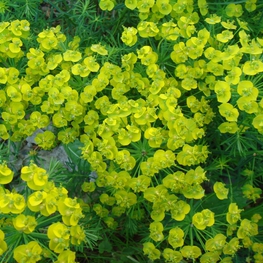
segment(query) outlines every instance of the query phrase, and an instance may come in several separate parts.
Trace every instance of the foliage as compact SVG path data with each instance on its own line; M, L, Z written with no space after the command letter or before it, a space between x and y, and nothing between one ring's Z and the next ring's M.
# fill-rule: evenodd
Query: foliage
M0 168L0 262L130 262L263 262L262 208L263 101L262 83L263 73L262 1L250 0L233 3L226 1L156 0L47 1L2 1L0 5L2 20L0 24L0 114L1 161ZM54 159L47 170L40 166L37 157L38 149L49 151L62 144L69 157L67 168ZM19 146L32 134L36 134L30 160L18 172L13 168L10 156L13 152L19 152Z

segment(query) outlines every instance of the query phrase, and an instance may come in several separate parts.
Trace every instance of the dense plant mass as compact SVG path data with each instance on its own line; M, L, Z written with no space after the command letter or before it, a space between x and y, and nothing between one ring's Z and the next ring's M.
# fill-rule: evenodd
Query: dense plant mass
M9 14L17 6L6 1L0 1L2 20L0 24L0 135L2 142L0 172L0 262L163 262L178 263L183 262L220 263L241 262L263 262L262 210L263 160L263 54L263 2L255 0L240 1L236 3L199 0L116 0L84 1L32 1L31 5L25 0L16 18ZM69 167L65 168L58 162L53 163L45 170L37 157L39 149L49 151L63 144L69 156ZM18 172L9 157L13 148L18 146L35 133L35 145L30 152L30 157ZM36 24L36 14L46 9L47 23L40 30Z

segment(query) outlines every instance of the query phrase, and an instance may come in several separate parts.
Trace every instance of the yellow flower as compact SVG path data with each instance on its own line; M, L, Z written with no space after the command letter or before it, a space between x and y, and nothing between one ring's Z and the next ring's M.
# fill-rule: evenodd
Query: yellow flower
M197 183L193 183L192 185L187 185L182 189L182 193L186 198L193 199L200 199L204 197L205 193L205 192L201 185Z
M96 215L97 215L102 218L104 218L108 216L109 212L109 210L103 207L101 206L103 205L96 203L98 204L93 205L93 210L95 211ZM112 214L116 215L115 213Z
M37 144L42 148L46 150L48 150L55 146L55 141L56 137L55 137L54 133L48 130L38 134L37 135L34 140L35 140L36 144Z
M8 247L5 241L4 242L5 234L1 229L0 231L0 256L2 256L5 251L6 251Z
M15 54L20 52L21 50L21 48L19 47L21 47L23 43L22 42L19 38L12 38L12 40L10 41L13 41L9 44L9 48L10 52Z
M194 145L193 147L188 144L184 144L182 151L179 152L177 156L177 160L179 164L186 166L186 165L189 166L194 165L205 162L208 156L208 153L207 146L201 145Z
M236 84L240 83L240 77L242 73L242 70L238 67L233 67L229 72L228 70L227 77L226 75L225 80L227 83L236 85Z
M192 218L192 222L194 226L198 229L203 230L208 226L212 226L213 225L215 221L214 220L214 213L208 209L204 209L203 211L197 213L196 212Z
M243 66L243 73L247 75L255 75L260 72L263 72L263 62L257 59L250 61L246 61Z
M189 204L182 200L179 200L179 201L175 203L175 205L171 208L170 213L171 211L171 217L177 221L181 221L184 220L185 216L189 213L191 208Z
M257 9L256 0L249 0L248 1L247 0L245 4L245 8L248 12L252 12L256 10Z
M180 251L182 254L184 258L193 259L195 259L201 256L202 253L200 248L196 246L184 246Z
M173 165L176 158L174 153L170 150L165 151L160 149L154 153L154 158L158 164L158 166L162 167L163 168L167 168Z
M87 192L93 192L96 188L96 186L94 182L84 182L81 186L82 191Z
M110 0L100 0L99 2L99 6L102 10L106 11L104 10L110 11L114 8L115 2L116 1Z
M255 203L257 199L259 199L262 193L262 190L260 188L254 187L253 186L249 184L245 184L242 188L243 195L247 198L254 201Z
M64 61L67 61L76 62L80 60L82 55L81 54L80 52L73 50L68 50L63 53L63 57Z
M103 56L108 55L108 52L106 48L99 43L100 44L93 44L91 47L91 49L92 51L97 53Z
M169 0L156 0L156 4L155 2L157 9L158 7L158 10L161 14L166 15L170 14L173 8L172 9L172 5L171 5Z
M159 31L158 27L157 26L154 22L141 21L137 26L137 28L139 35L143 38L153 37L157 35Z
M44 51L45 52L49 51L53 49L56 49L58 45L58 40L53 32L50 32L50 35L46 37L41 39L42 38L38 38L37 40L40 44L40 49Z
M19 37L23 37L23 38L28 36L29 30L29 22L25 20L13 20L8 28L14 35Z
M234 256L234 255L238 250L240 247L239 243L239 239L236 237L232 238L227 244L226 243L223 249L223 253L226 255L229 255Z
M218 234L216 235L212 238L208 239L205 244L205 249L209 251L218 251L220 252L223 248L226 242L226 238L228 238L224 235L222 234Z
M216 194L217 198L221 200L229 198L228 197L228 195L229 189L225 188L225 184L221 182L216 182L213 186L214 191Z
M22 95L18 88L17 88L14 86L8 86L6 92L6 93L11 100L15 102L20 102L22 99Z
M1 22L0 25L0 33L1 33L11 24L8 22Z
M176 172L172 174L169 174L165 177L163 178L162 182L165 187L171 189L173 193L181 193L186 183L185 180L185 175L183 172L179 171Z
M263 133L263 114L259 114L253 119L252 124L260 133Z
M186 90L196 89L197 87L197 81L193 78L191 77L187 77L183 79L181 83L181 86ZM189 56L190 58L190 55Z
M43 189L46 184L48 180L48 176L45 169L38 167L36 164L32 163L28 166L26 166L22 167L21 172L21 176L22 180L26 181L29 188L30 188L33 190L39 190Z
M42 250L41 246L36 242L38 241L31 241L25 245L21 245L16 247L14 250L14 258L18 263L22 263L27 262L34 263L40 260L41 260L41 256Z
M141 130L136 126L132 125L127 125L126 128L128 130L126 130L123 128L118 131L119 132L118 137L118 142L122 144L120 145L128 145L132 142L135 142L140 140L141 136Z
M237 233L237 237L241 239L245 239L245 238L258 235L258 225L255 223L247 219L243 219L241 222L240 227L238 229Z
M216 35L216 39L221 42L224 43L226 43L234 37L232 36L234 36L232 32L228 30L225 30L220 33Z
M126 7L132 10L134 10L137 6L137 0L125 0L125 3L124 3Z
M252 246L252 250L256 253L258 253L263 254L263 244L262 243L254 242Z
M7 69L0 67L0 82L1 84L5 84L7 81ZM1 91L2 93L4 92L2 91Z
M249 31L248 24L248 22L246 22L242 21L237 18L237 21L241 29L243 29Z
M252 257L256 260L253 262L257 263L259 263L263 262L263 255L259 253L254 254L254 257Z
M220 23L221 19L222 18L216 15L217 14L214 14L210 15L210 17L205 19L205 20L208 24L212 24L213 25L219 23Z
M151 187L147 189L146 190L144 193L144 198L149 201L153 203L160 203L164 200L166 200L167 195L168 197L168 192L167 188L164 185L160 184L162 185L158 185L155 187Z
M152 122L153 122L158 119L158 117L155 112L155 110L154 108L146 107L141 107L141 109L140 111L135 113L134 115L134 119L137 124L139 125L143 125L148 124Z
M188 59L188 51L186 47L184 42L179 42L179 43L174 45L173 50L170 55L170 56L174 63L178 64L183 63Z
M224 73L224 69L223 65L222 65L218 63L212 62L216 59L212 59L214 60L209 61L206 66L208 72L210 72L214 74L212 75L219 76L223 76ZM223 82L222 80L221 82Z
M164 38L168 40L173 41L177 40L180 35L180 29L178 28L176 23L174 23L171 19L171 21L163 23L161 26L160 35Z
M236 203L231 203L228 208L228 211L226 217L227 222L231 225L235 224L241 218L240 214L242 210L240 209L238 209L238 207Z
M235 108L234 108L232 104L228 103L222 103L219 107L219 111L221 115L222 116L226 118L226 120L232 122L230 121L234 121L236 122L239 115L239 111Z
M150 8L152 8L154 4L155 1L153 0L137 0L137 7L140 13L145 13L149 12Z
M31 216L27 216L23 214L21 214L14 218L13 219L13 224L16 230L21 231L27 234L29 234L34 231L34 230L37 225L37 223L35 217Z
M241 54L240 49L237 44L233 44L235 45L227 45L227 46L221 54L221 56L220 56L224 63L225 60L234 59L233 61L233 65L230 67L226 69L229 70L233 70L233 68L236 72L237 68L237 67L232 68L234 67L233 66L237 66L238 64L237 62L236 65L234 65L235 63L235 59L239 59L238 58ZM241 75L241 74L242 73L238 74Z
M134 167L136 163L136 162L135 158L131 155L130 156L130 152L126 150L123 150L118 152L115 159L119 166L126 171L131 171ZM123 171L119 173L120 178L124 172L126 176L129 174ZM130 176L129 177L130 179Z
M100 195L100 202L103 204L110 205L108 206L113 206L115 203L115 198L108 195L109 194L104 193Z
M257 101L256 100L259 92L257 88L255 87L254 86L252 82L248 80L243 80L238 83L237 91L239 95L247 98L248 99Z
M181 262L182 258L183 259L182 255L179 251L175 251L175 250L169 248L165 248L163 251L163 254L162 254L166 261L167 262L172 262L177 263Z
M150 127L145 131L144 136L147 140L148 139L149 146L153 148L159 148L162 143L164 139L164 135L162 134L162 130L163 129L159 128Z
M90 73L90 71L86 65L80 64L76 64L72 66L71 70L74 76L75 75L80 75L82 77L87 77Z
M0 184L7 184L11 182L13 178L14 173L13 172L6 164L7 163L4 163L0 164ZM1 130L1 125L0 127L0 132Z
M235 133L239 130L238 126L236 122L225 122L221 124L220 124L218 128L221 133L230 133L234 134Z
M48 55L47 62L47 68L50 70L54 70L62 61L62 55L60 54L53 54L49 56Z
M83 228L84 227L82 227L78 225L74 226L71 226L70 231L71 239L71 243L74 245L81 245L81 244L86 238L85 232Z
M132 71L137 60L137 55L136 57L135 53L131 52L131 53L126 54L121 57L122 67L127 71Z
M175 228L174 228L169 231L168 242L174 249L180 247L182 247L184 244L184 232L181 228L177 227Z
M26 206L25 200L23 196L19 194L15 193L11 193L8 192L1 195L0 204L0 209L1 213L7 214L11 213L15 214L19 214L21 213L25 210Z
M159 259L161 255L161 252L159 250L155 248L154 244L150 242L145 242L147 243L143 243L143 250L144 254L148 256L150 258L148 259L154 260Z
M86 57L83 62L86 66L91 72L98 72L98 71L100 67L99 63L97 63L95 57L91 56L87 57Z
M59 213L62 215L62 219L65 224L71 226L75 226L77 225L79 220L83 217L82 210L79 203L78 203L76 198L73 199L71 198L66 197L65 199L60 199L60 200L57 205Z
M125 45L129 46L133 46L137 41L137 29L133 27L128 27L128 28L123 26L124 30L122 33L121 38L121 39Z
M163 226L161 222L152 222L149 227L150 231L150 238L157 242L162 240L164 237L163 232L162 234L163 228Z
M135 193L140 192L144 192L150 185L151 181L150 177L143 175L139 175L138 177L134 178L132 178L129 182L129 186Z
M154 52L149 52L149 53L145 55L142 57L141 58L141 62L142 64L147 66L151 66L151 67L148 67L147 73L151 78L155 75L153 74L151 74L151 70L149 70L152 66L153 64L154 66L158 59L158 54ZM154 73L156 73L155 71Z
M135 204L137 203L137 196L135 194L131 192L127 192L126 190L119 190L113 195L115 196L117 205L119 205L121 207L129 208Z
M227 82L221 81L217 81L215 85L215 93L217 94L217 98L218 102L225 103L229 101L231 97L230 86Z
M48 116L40 113L39 111L35 111L33 112L32 112L30 116L30 120L32 121L33 125L40 129L48 126L48 125L50 121Z
M214 262L218 262L218 261L220 258L220 253L216 251L210 251L212 252L207 252L203 254L200 258L200 263L207 263Z
M113 229L111 230L115 230L117 228L118 224L114 219L115 218L111 217L107 216L109 217L104 217L103 220L106 224L108 228Z
M48 193L44 192L37 191L33 193L28 197L27 204L28 207L31 211L36 212L40 211L40 206L42 206L42 204L47 196L47 194Z
M246 112L250 114L255 113L259 112L258 111L258 105L256 101L252 100L247 97L243 96L245 97L240 97L237 101L238 108L241 110Z
M242 5L238 4L230 3L232 4L228 4L226 7L225 11L227 15L227 16L232 17L239 17L243 14Z
M241 52L250 54L251 55L258 55L262 54L262 49L259 44L258 41L256 43L255 39L252 39L252 40L249 44L245 46L240 49L241 51Z
M66 250L59 253L57 260L53 263L75 263L76 256L75 255L76 253L75 252L68 250Z
M207 0L198 0L198 5L201 15L204 16L208 13L208 5L206 1Z
M251 217L251 221L255 223L258 223L262 218L260 214L255 214Z
M0 138L4 139L2 140L6 140L10 137L9 136L6 126L4 124L0 124ZM0 183L1 185L1 181Z
M49 248L55 252L57 253L61 253L63 251L68 248L70 239L70 232L67 226L60 222L56 222L58 223L54 223L49 226L47 231L47 235L50 240L49 243Z
M229 21L228 19L226 23L225 21L221 22L221 24L222 26L227 29L231 29L235 30L236 28L235 24L234 26L234 21Z

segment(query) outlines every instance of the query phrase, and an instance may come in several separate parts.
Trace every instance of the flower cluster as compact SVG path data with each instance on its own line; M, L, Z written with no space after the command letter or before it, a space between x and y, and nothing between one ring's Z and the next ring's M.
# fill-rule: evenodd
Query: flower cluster
M4 22L0 24L4 57L22 63L23 67L15 67L6 61L0 69L0 103L1 113L0 136L3 140L20 141L38 131L34 141L40 148L48 150L60 143L65 145L79 141L82 159L88 162L97 176L95 182L88 177L81 187L82 194L96 199L91 205L91 213L112 231L122 227L124 217L144 226L147 235L143 240L143 252L149 259L175 263L185 260L208 262L232 262L232 258L244 249L253 251L254 261L259 263L263 252L258 236L261 216L257 209L247 214L244 210L254 206L261 196L260 180L253 180L261 175L254 175L256 153L251 154L250 142L254 140L262 146L263 123L262 62L263 38L250 36L248 23L242 18L243 12L250 13L257 9L256 1L250 0L243 4L228 4L221 6L221 16L212 12L206 0L197 0L197 6L193 0L125 0L125 11L137 13L139 20L136 25L124 25L120 39L126 49L120 48L118 60L111 59L114 47L97 42L83 48L80 37L76 36L71 41L61 31L60 26L49 28L39 33L34 47L29 48L23 53L22 46L29 34L29 24L25 21ZM45 255L44 248L35 242L34 236L41 233L44 218L57 216L61 221L51 223L45 229L49 248L59 262L76 258L71 246L80 246L85 239L85 232L80 224L81 220L87 223L79 200L69 196L67 189L49 180L47 172L33 163L21 169L21 178L27 190L25 195L9 190L2 185L0 189L0 212L13 218L11 224L20 239L22 233L30 236L32 241L14 248L14 259L20 262L28 261L35 262ZM0 185L12 183L14 173L3 162L0 168ZM113 10L118 1L101 0L98 6L106 12ZM252 159L238 159L236 151L241 155L244 148L248 150ZM0 238L0 247L4 253L6 246L4 233ZM228 158L237 163L237 168L230 164ZM43 131L50 125L54 128ZM238 174L240 182L234 178Z
M28 166L24 166L21 170L21 179L26 183L24 186L29 188L25 196L18 193L14 190L11 192L1 184L0 193L0 208L1 218L7 219L3 226L3 230L9 227L9 232L5 234L2 230L0 233L0 249L1 254L10 260L12 255L4 254L7 250L7 245L14 235L18 242L14 248L13 258L18 262L36 262L50 253L45 254L45 242L38 243L34 238L39 237L41 241L41 235L47 236L44 240L49 239L48 248L58 254L56 262L63 262L63 258L70 256L71 262L75 262L75 252L70 251L71 246L80 245L84 242L86 238L84 230L79 221L83 217L82 208L76 198L73 199L68 196L68 192L63 186L56 187L53 181L48 180L48 175L46 171L33 163ZM13 175L12 171L6 164L2 164L3 173L0 177L6 179L6 175ZM28 243L19 245L24 235L26 235L26 240L33 240ZM61 221L51 223L56 218ZM45 220L51 224L46 225ZM54 218L51 222L49 218Z

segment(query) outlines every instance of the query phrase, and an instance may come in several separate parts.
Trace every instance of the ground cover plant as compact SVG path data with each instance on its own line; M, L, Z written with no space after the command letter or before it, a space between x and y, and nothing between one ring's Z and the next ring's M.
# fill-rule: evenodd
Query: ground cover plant
M263 162L263 2L254 0L243 1L143 0L100 0L11 1L0 0L0 139L0 262L109 262L113 263L144 262L168 262L172 263L199 262L204 263L263 262L263 209L262 198L263 176L262 168ZM39 153L43 149L46 155L59 146L63 146L68 158L67 163L52 159L46 169ZM28 137L34 135L34 142L27 150L20 168L16 165Z

